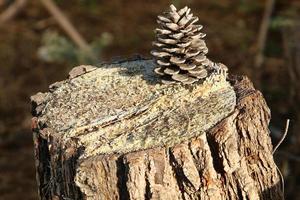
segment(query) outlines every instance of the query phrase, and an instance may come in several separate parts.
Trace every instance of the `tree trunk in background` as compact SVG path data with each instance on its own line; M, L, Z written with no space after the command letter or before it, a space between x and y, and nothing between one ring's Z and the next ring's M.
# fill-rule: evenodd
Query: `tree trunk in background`
M255 199L276 200L283 199L280 180L273 158L271 141L268 128L270 112L262 95L246 77L231 77L229 82L222 80L211 85L186 87L178 86L159 86L150 78L154 65L151 60L140 60L107 64L97 69L90 66L83 66L73 69L68 80L50 86L50 92L38 94L32 97L33 111L33 124L35 153L40 199L160 199L169 200L184 199L188 200L201 199ZM105 75L109 75L109 81L102 82ZM142 75L132 68L144 71ZM117 106L114 99L120 99ZM102 84L110 84L102 88ZM101 110L104 106L108 106L105 110ZM113 100L107 104L107 99Z
M294 105L294 113L296 113L296 118L299 122L300 118L300 107L298 102L300 101L300 86L299 82L300 76L300 23L298 23L298 18L293 22L296 23L292 26L284 27L282 31L284 52L287 62L287 68L289 72L290 82L290 101L291 105ZM294 131L292 132L298 132L300 129L299 123L294 123L293 129ZM297 142L298 143L300 143L299 138Z
M296 155L300 153L299 149L300 139L298 135L300 128L300 104L299 106L300 98L300 85L299 81L300 77L300 28L299 17L294 17L296 18L290 20L294 22L293 24L282 28L282 32L283 44L286 61L286 67L289 73L289 86L288 84L289 92L289 98L290 112L287 114L291 115L292 124L290 137L288 138L289 144L285 149L285 154L280 154L284 156L280 161L283 171L283 175L287 178L287 182L289 183L289 187L286 188L286 193L292 195L287 198L297 199L300 194L299 190L294 187L298 180L292 177L299 177L300 173L299 169L297 165L294 166L290 165L290 161L289 157L290 153L294 154ZM283 167L287 165L289 167ZM293 176L290 176L292 172ZM289 169L285 171L284 169Z

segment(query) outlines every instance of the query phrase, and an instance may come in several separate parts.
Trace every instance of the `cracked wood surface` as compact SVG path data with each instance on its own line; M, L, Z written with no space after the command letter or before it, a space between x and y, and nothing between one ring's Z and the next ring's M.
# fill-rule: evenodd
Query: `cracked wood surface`
M32 97L33 113L33 127L38 186L41 199L173 199L272 199L283 199L276 167L272 155L272 147L268 127L270 112L260 92L254 89L250 81L244 77L234 77L230 82L226 81L224 74L215 73L204 83L191 86L174 85L168 86L159 84L153 73L154 61L138 59L131 61L127 61L104 64L97 68L90 66L81 66L72 70L67 80L53 84L48 93L39 93Z

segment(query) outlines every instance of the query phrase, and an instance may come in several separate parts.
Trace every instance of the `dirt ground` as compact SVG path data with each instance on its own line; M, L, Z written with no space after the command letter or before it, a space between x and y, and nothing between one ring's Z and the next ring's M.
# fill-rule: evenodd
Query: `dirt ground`
M264 1L242 0L238 1L222 0L175 0L171 1L163 0L152 1L148 0L85 0L64 1L55 1L88 42L92 41L104 32L108 32L113 38L112 43L103 49L98 62L109 60L117 56L127 57L137 53L150 58L151 43L154 38L153 30L156 26L156 16L168 7L171 2L180 6L189 5L195 15L199 16L200 22L204 27L203 31L207 34L206 40L209 50L209 55L212 60L225 63L229 68L231 74L243 74L249 76L263 93L272 111L271 129L280 133L284 126L286 118L290 118L292 124L288 138L281 148L281 152L275 156L285 177L286 183L286 199L297 199L300 191L300 183L296 176L300 174L299 156L300 152L298 148L300 141L299 131L294 128L299 122L297 118L300 112L295 103L288 101L290 84L287 66L282 46L281 29L271 29L267 37L265 62L259 72L253 67L258 32L265 6ZM57 23L38 1L29 1L26 7L13 19L8 23L0 25L0 199L6 200L25 199L37 199L37 194L30 122L31 117L29 96L41 91L47 91L48 86L53 82L65 79L73 65L67 62L59 63L48 63L40 59L37 54L38 49L41 45L41 40L44 33L49 30L54 30L67 37ZM299 11L300 3L296 0L278 0L274 9L273 17L287 11ZM274 142L278 142L278 134L273 135Z

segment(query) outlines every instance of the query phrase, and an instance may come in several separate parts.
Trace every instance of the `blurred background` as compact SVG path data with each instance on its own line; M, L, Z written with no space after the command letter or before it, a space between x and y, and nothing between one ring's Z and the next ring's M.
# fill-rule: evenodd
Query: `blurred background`
M284 131L286 120L291 119L288 135L275 155L275 159L284 176L286 188L286 199L298 199L300 194L300 82L300 0L137 0L0 0L0 199L6 200L19 199L37 199L37 190L35 180L35 173L32 138L30 127L31 118L29 97L40 91L46 92L49 85L54 82L65 79L71 68L79 64L92 64L110 60L115 57L129 57L136 53L150 58L151 41L155 39L153 30L156 26L156 16L168 8L171 3L179 7L187 5L192 8L192 12L200 18L200 22L204 27L203 32L207 34L206 40L209 51L209 56L212 60L224 63L229 67L230 73L249 76L257 88L262 91L272 112L272 118L270 126L272 139L275 145L279 140Z

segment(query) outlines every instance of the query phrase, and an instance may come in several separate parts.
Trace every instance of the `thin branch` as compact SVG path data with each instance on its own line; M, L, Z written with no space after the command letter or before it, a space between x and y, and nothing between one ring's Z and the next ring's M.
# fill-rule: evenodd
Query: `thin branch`
M278 166L275 164L277 170L280 176L282 186L282 190L283 200L285 196L285 182L284 177Z
M6 1L4 0L0 0L0 7L5 5L6 3Z
M275 0L267 0L266 3L264 14L260 28L258 36L257 47L257 54L255 58L254 63L256 68L260 68L263 62L264 58L264 53L266 42L267 35L269 27L271 15L272 14L275 3Z
M291 120L287 119L284 133L281 138L279 142L277 144L273 150L273 155L275 153L278 148L284 140L285 139L288 132L289 127L289 123L290 121Z
M289 127L289 123L290 121L288 118L286 122L285 130L280 140L277 144L273 150L272 154L274 154L278 148L282 143L286 137L288 132ZM285 196L285 185L284 178L280 170L276 164L276 168L279 173L281 180L282 185L282 189L283 197Z
M85 50L89 50L90 48L87 42L86 41L75 28L72 24L63 13L52 0L41 0L42 3L47 10L52 14L55 19L64 30L79 48Z
M1 13L0 18L0 24L3 24L9 21L10 20L20 12L18 11L21 11L25 6L27 2L27 0L16 0L13 4L9 6L6 10Z

